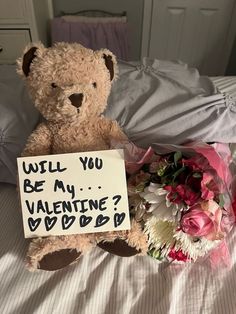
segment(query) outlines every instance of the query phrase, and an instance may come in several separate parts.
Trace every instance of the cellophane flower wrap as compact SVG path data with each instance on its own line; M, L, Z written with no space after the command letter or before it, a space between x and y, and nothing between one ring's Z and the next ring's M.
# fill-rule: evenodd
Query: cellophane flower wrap
M117 148L124 148L125 154L128 188L129 203L131 216L141 223L144 231L148 235L149 247L148 254L158 260L163 261L193 262L200 258L208 257L214 267L220 264L229 265L230 259L225 240L235 221L232 205L232 195L231 186L232 178L229 168L231 160L231 153L228 144L216 144L210 145L203 143L192 143L184 146L168 145L155 145L155 151L165 151L165 154L158 154L151 148L145 151L128 142L113 145Z

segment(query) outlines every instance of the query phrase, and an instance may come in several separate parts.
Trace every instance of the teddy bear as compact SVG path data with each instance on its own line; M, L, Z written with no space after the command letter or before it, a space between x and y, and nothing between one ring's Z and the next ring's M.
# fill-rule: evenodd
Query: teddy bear
M102 150L111 149L111 140L121 141L128 139L116 121L109 120L102 115L106 107L112 84L118 76L118 68L115 56L107 48L96 51L86 48L77 43L68 44L61 42L47 48L40 43L32 44L26 48L22 57L17 60L18 72L24 79L34 104L42 116L42 121L29 137L22 153L23 157L42 155L80 152ZM26 258L26 267L32 271L39 269L52 271L57 270L76 262L81 256L97 246L106 251L119 256L145 255L148 248L148 241L139 222L132 218L130 230L110 232L41 237L31 239Z

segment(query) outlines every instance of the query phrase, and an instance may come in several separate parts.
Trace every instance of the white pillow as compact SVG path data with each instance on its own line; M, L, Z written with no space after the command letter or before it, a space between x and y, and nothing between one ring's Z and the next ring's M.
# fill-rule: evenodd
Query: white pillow
M109 100L109 105L105 113L106 116L117 120L131 141L142 147L147 147L156 143L162 143L181 144L188 141L195 140L199 140L207 142L236 142L236 109L235 100L229 98L222 93L220 93L209 78L200 76L197 70L189 67L185 64L167 61L153 60L145 58L141 64L135 64L120 62L119 64L120 74L119 78L114 84Z

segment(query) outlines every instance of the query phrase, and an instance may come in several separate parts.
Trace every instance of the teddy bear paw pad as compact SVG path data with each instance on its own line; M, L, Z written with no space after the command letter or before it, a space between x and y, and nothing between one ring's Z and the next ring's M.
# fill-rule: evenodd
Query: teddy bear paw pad
M125 240L117 239L115 239L114 242L100 242L98 245L100 248L112 254L117 255L123 257L130 257L138 254L141 252L134 247L129 246Z
M53 252L46 255L39 261L39 264L38 269L49 271L53 271L61 269L67 266L68 266L74 262L80 257L81 253L74 249L64 249L62 250Z

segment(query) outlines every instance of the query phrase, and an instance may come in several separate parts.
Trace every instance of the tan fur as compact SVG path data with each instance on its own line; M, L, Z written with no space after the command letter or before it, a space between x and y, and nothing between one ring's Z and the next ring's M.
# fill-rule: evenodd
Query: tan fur
M42 238L37 238L33 240L30 244L27 255L26 260L26 266L30 271L34 271L38 266L38 262L42 260L45 255L55 251L58 251L62 249L75 249L81 252L86 253L90 250L96 245L93 235L90 236L86 234L87 235L78 235L62 236Z
M32 46L37 47L36 56L30 65L29 75L25 77L22 68L23 57L18 60L18 73L24 76L34 103L45 119L45 122L41 123L31 135L21 156L28 156L76 152L109 149L111 139L122 140L126 138L116 121L107 120L102 114L106 106L111 87L110 73L105 65L104 54L111 57L114 64L114 80L117 76L117 66L115 56L109 51L105 49L95 52L78 44L57 43L53 47L46 49L39 43ZM130 246L135 247L144 255L147 250L147 240L138 223L132 222L132 230L99 234L77 235L41 238L33 239L30 245L27 257L27 267L31 270L37 269L38 263L46 254L63 249L71 248L79 250L83 254L93 247L100 241L113 241L118 237L125 240ZM84 97L79 112L71 103L68 97L74 93L83 93ZM51 87L52 83L56 84L56 88ZM27 47L26 52L31 48ZM96 82L96 87L92 84Z
M95 239L97 243L102 242L100 241L109 242L113 242L117 238L124 240L130 245L128 246L134 247L139 251L140 249L140 254L138 255L146 255L148 248L148 241L147 236L143 233L141 225L133 219L131 223L131 230L125 231L110 232L102 233L98 233L95 235Z

